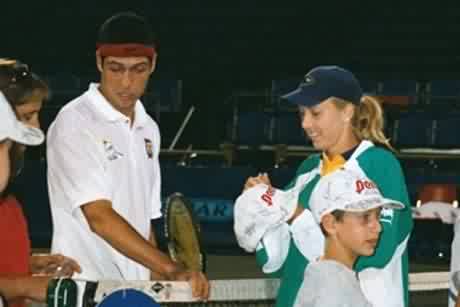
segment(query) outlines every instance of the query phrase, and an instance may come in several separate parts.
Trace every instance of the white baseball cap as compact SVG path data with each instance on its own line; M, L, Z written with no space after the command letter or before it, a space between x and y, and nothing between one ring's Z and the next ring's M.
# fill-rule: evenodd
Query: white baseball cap
M404 208L404 204L396 200L388 199L383 197L375 183L364 175L352 170L342 168L321 178L315 188L313 189L310 201L310 208L317 223L320 223L323 216L336 210L341 210L351 212L361 212L380 207L392 209L400 209Z
M293 215L297 206L298 200L298 190L294 189L283 191L264 184L258 184L246 190L237 198L234 208L234 230L239 245L247 251L252 253L256 248L257 244L268 230L276 227L290 219Z
M10 105L1 91L0 92L0 141L7 139L23 144L28 145L37 145L41 144L44 140L44 136L43 132L39 129L27 126L18 120Z

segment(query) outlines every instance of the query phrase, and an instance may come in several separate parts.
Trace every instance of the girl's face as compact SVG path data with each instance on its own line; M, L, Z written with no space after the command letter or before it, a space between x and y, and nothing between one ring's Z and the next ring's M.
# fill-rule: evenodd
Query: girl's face
M42 97L36 95L25 102L19 105L15 106L15 112L18 120L25 124L36 128L40 128L39 115L42 107L43 101ZM17 144L19 152L22 153L26 150L26 146Z
M9 151L13 143L9 140L5 140L0 142L0 192L3 192L9 180L10 174L10 164Z
M302 127L307 135L311 140L315 148L325 152L328 154L337 154L349 149L357 144L357 140L353 136L351 122L351 118L353 114L352 106L346 106L343 108L338 108L336 104L330 99L327 99L316 105L311 107L300 107L300 112Z
M43 101L41 98L37 97L38 98L32 98L24 103L20 105L15 106L15 111L18 119L25 124L36 128L40 128L39 117L39 113L42 107Z

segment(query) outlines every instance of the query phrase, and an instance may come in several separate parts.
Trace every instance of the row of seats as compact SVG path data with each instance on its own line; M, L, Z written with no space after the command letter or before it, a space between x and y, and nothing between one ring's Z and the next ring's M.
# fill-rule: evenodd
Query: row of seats
M394 80L378 81L365 79L361 81L361 85L365 93L380 96L386 96L389 102L394 102L398 104L402 104L419 103L423 102L427 104L444 103L457 103L460 99L460 80L435 80L427 81L405 80ZM294 89L298 86L299 81L295 80L274 80L272 83L272 93L276 98Z
M460 148L460 114L445 114L441 116L436 116L430 112L406 112L387 116L385 132L387 136L391 139L391 143L398 148L407 148L420 147L446 149ZM301 125L300 118L297 112L280 112L252 111L248 112L239 112L232 121L229 139L235 144L240 145L255 146L271 144L286 144L296 146L311 146L310 141L306 137Z

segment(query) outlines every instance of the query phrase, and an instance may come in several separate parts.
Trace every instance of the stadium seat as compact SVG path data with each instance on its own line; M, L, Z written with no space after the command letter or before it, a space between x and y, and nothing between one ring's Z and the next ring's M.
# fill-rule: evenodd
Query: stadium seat
M460 102L460 80L433 80L427 83L427 104L455 104Z
M393 137L393 143L399 148L429 147L433 145L434 140L433 139L434 121L429 114L421 112L408 112L401 115L401 117L394 122Z
M306 136L301 126L300 117L298 112L280 112L277 117L275 121L274 138L274 143L279 144L285 144L289 146L306 146L311 145L310 140Z
M381 98L384 103L400 105L406 105L418 103L420 94L420 86L418 82L413 80L387 80L379 83L378 86L377 95Z
M233 140L234 143L240 146L245 145L253 147L257 147L261 145L271 143L272 136L272 117L267 112L259 111L253 111L249 112L239 112L236 123L236 139Z
M434 141L435 148L448 149L460 148L460 116L458 117L442 118L436 121Z
M433 201L439 202L450 203L452 204L458 201L457 194L457 186L454 184L424 184L421 188L418 195L418 199L417 204L419 201L421 206L425 203Z

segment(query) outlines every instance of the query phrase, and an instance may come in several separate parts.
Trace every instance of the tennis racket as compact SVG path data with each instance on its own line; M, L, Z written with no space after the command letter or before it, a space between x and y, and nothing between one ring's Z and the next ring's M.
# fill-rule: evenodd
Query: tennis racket
M170 257L175 261L183 265L185 269L205 272L206 266L206 262L205 255L202 249L200 226L197 219L193 213L190 201L184 197L181 193L174 193L167 198L165 205L164 233L167 243L167 247Z

